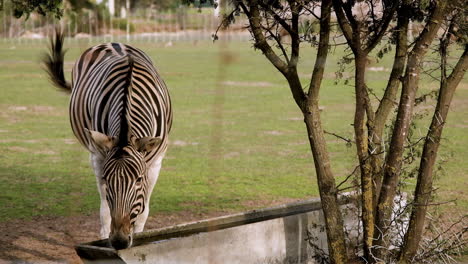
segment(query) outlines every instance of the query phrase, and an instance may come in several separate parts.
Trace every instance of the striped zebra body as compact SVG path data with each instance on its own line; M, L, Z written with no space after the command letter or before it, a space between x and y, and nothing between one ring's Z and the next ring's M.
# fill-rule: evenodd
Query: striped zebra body
M149 153L145 153L145 159L150 165L167 147L167 135L170 130L172 121L172 115L169 95L165 84L157 72L148 56L138 49L119 43L108 43L92 47L83 53L75 64L72 73L72 91L69 110L72 129L79 141L92 152L96 150L84 129L96 131L112 137L119 138L121 126L121 114L126 107L131 110L128 117L133 134L137 139L150 136L163 138L160 146ZM127 83L127 79L129 72L129 56L133 61L133 70L131 74L131 84ZM124 99L128 102L128 106L123 105Z
M149 57L141 51L130 46L118 43L110 43L94 46L85 51L76 62L73 68L71 85L65 81L63 73L63 36L59 32L52 43L51 54L44 59L49 75L56 86L71 91L69 112L72 130L80 143L89 150L101 198L101 236L109 239L112 246L117 249L125 248L131 245L133 232L142 232L149 210L149 200L160 171L162 160L167 149L168 135L172 122L172 113L170 99L166 86L154 67Z

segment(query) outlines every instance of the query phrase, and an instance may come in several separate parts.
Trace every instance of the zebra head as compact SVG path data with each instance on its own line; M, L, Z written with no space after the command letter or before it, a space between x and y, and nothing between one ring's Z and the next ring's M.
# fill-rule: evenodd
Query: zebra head
M122 249L130 247L132 243L132 237L138 216L144 212L149 200L147 187L148 185L148 169L144 158L144 154L151 151L159 146L162 141L160 137L149 137L137 138L130 136L126 144L122 145L115 137L111 137L95 131L88 131L94 142L94 144L100 151L105 153L102 172L102 180L101 184L105 186L107 202L110 210L111 220L111 227L109 236L109 240L113 248L118 249Z

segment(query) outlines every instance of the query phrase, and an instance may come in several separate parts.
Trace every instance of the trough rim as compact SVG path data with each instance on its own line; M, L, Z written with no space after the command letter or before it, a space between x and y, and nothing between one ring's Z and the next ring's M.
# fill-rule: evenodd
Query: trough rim
M212 218L191 222L155 229L149 230L134 234L132 247L140 246L149 243L156 243L171 239L175 239L201 233L225 229L233 227L255 223L318 210L322 209L320 198L310 198L312 199L301 200L296 202L283 204L277 206L258 209ZM104 239L80 244L75 246L75 250L80 257L88 260L99 259L119 259L118 251L110 247L107 239ZM355 199L355 194L349 193L338 196L340 206L348 203Z

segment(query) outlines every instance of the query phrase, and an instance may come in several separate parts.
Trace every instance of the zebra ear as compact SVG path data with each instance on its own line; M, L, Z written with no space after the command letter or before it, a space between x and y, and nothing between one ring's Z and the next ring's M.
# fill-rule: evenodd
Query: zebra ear
M99 132L95 131L89 130L85 128L85 130L88 134L96 146L101 149L106 151L112 149L116 144L116 139L115 137L111 137Z
M159 147L162 141L162 138L160 137L144 137L135 140L135 145L136 149L140 152L147 152L151 151L156 148Z

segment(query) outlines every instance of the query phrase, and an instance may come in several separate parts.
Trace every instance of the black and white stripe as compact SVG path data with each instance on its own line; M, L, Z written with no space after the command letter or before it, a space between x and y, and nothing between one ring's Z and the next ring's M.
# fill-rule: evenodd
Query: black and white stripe
M145 153L145 161L150 162L167 148L167 138L172 122L172 115L169 95L165 84L157 72L148 56L139 50L120 43L108 43L93 47L84 52L75 65L72 76L72 93L70 103L70 117L72 128L76 136L83 145L89 147L90 141L83 128L100 132L109 136L119 138L121 125L121 114L125 109L124 101L129 101L129 110L128 117L133 134L137 138L150 136L162 138L162 144L150 153ZM133 59L133 70L131 74L131 86L127 82L129 70L129 58Z

